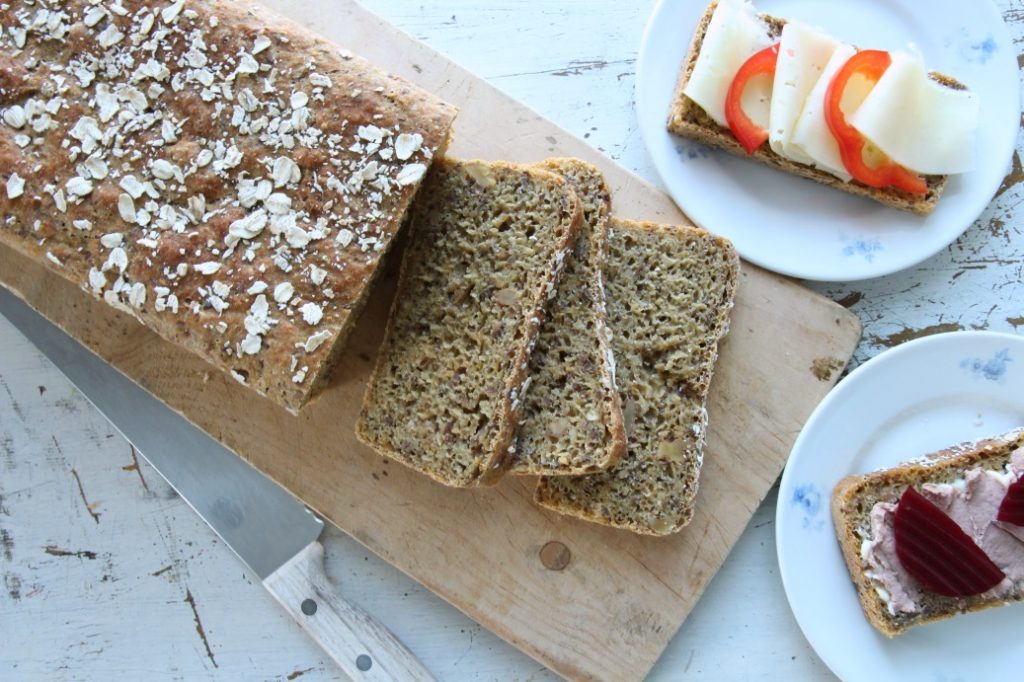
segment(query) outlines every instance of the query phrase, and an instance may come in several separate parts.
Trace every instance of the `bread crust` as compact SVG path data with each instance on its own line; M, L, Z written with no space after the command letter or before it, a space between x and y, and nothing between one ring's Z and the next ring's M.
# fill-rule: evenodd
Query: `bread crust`
M948 182L948 175L924 175L928 188L927 195L919 196L893 188L880 189L869 187L855 180L845 182L826 171L790 160L774 152L768 144L761 145L754 153L749 155L729 129L719 125L705 113L701 107L683 93L693 72L702 43L718 1L713 0L706 9L699 22L692 38L688 54L681 70L671 104L667 125L667 131L723 150L733 155L751 159L787 173L815 181L844 192L872 199L887 206L925 216L933 211ZM768 26L770 35L778 37L787 20L764 14L759 14ZM953 89L966 89L964 85L949 76L933 72L930 76L933 80Z
M995 470L1004 469L1014 449L1024 447L1024 428L1019 428L991 438L958 444L895 467L860 475L847 476L837 483L833 490L831 501L831 511L839 545L865 615L871 624L883 634L891 638L914 626L941 620L960 614L1000 606L1013 601L1024 601L1024 588L1009 600L975 597L959 599L929 594L919 613L893 616L865 572L865 566L861 558L861 545L870 529L868 518L871 508L878 502L895 503L907 486L919 486L928 482L949 482L963 476L965 472L977 467Z

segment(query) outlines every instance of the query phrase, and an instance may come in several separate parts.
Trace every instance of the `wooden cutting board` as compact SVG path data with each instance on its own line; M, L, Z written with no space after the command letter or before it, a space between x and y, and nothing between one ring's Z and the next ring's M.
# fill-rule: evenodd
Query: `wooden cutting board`
M622 680L643 678L693 607L780 472L792 444L809 413L833 385L860 337L860 322L843 308L785 279L744 263L730 334L724 342L709 398L710 430L695 519L681 534L668 538L641 537L550 514L531 504L533 479L509 479L493 489L462 491L447 489L378 456L357 442L352 429L383 329L393 287L393 275L377 288L328 390L298 417L291 416L48 270L9 249L0 246L0 279L37 309L181 413L283 485L360 542L540 662L569 678ZM615 213L626 217L682 224L689 222L664 195L584 143L349 0L320 0L300 3L266 0L268 6L460 106L452 155L531 162L552 155L578 156L601 166L612 188Z

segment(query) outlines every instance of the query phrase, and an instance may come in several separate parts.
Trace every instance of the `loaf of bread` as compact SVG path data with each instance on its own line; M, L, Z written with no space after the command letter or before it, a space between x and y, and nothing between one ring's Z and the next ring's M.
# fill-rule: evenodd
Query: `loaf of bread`
M579 230L583 212L579 201L561 176L534 168L499 162L440 160L431 171L413 210L410 243L404 256L399 283L386 334L356 427L358 438L375 449L449 486L464 487L494 483L504 472L510 458L514 430L519 422L530 380L527 369L548 300L554 296L558 277Z
M726 334L738 278L739 261L732 244L701 229L612 219L609 234L609 252L604 271L609 326L628 444L627 453L617 465L604 472L583 476L542 477L536 491L536 502L555 511L648 535L665 535L679 531L691 520L702 462L707 419L706 400L721 338Z
M977 491L964 477L973 470L985 470L1009 477L1007 469L1013 456L1018 477L1024 472L1024 429L1017 429L996 437L954 446L893 468L844 478L834 488L831 503L832 515L840 547L866 617L873 626L888 637L897 636L913 626L945 619L961 613L971 612L1024 600L1024 527L1017 530L1016 581L1008 571L1007 583L977 596L959 598L939 595L924 588L899 565L899 559L892 552L891 527L896 504L909 485L919 491L927 484L954 484ZM1013 545L1013 534L985 521L984 534L999 534ZM1013 561L1012 551L1003 549L992 561Z
M719 0L712 0L698 23L671 102L667 128L671 132L724 150L735 155L753 159L788 173L813 180L845 192L870 198L883 204L922 215L927 215L934 209L948 181L948 175L924 175L928 186L927 195L916 195L893 188L876 189L853 180L846 182L823 170L788 159L774 152L768 144L763 144L750 156L729 129L718 124L697 104L683 93L695 67L702 43ZM786 20L761 13L772 37L780 36ZM964 85L945 75L932 73L930 78L943 85L957 90L965 89Z
M601 270L605 257L611 197L602 174L596 167L576 159L553 159L537 165L564 177L582 202L584 216L578 241L569 256L555 297L551 302L528 368L532 383L526 398L522 422L517 433L510 473L524 475L578 475L606 469L621 458L626 446L621 409L614 379L614 363L606 331L604 290Z
M17 0L0 5L0 183L0 243L27 254L293 412L320 388L367 295L368 288L434 155L444 149L455 110L431 95L247 1L221 0L98 2L93 0L37 1Z

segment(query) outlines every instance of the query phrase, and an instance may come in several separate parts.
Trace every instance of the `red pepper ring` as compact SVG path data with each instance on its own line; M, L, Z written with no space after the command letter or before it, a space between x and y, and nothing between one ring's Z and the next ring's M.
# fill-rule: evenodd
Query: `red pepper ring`
M751 120L742 107L742 94L751 79L760 75L769 75L774 76L778 57L779 42L754 54L743 63L733 79L727 92L725 103L725 117L731 131L749 155L767 140L769 136L768 131L759 127Z
M928 187L924 178L891 161L872 168L865 163L863 156L866 139L858 130L848 123L840 105L842 97L851 78L858 74L875 84L893 62L889 53L880 50L862 50L853 55L837 72L826 91L824 113L827 124L838 145L844 166L853 178L865 185L876 188L894 187L909 193L923 195L927 193Z

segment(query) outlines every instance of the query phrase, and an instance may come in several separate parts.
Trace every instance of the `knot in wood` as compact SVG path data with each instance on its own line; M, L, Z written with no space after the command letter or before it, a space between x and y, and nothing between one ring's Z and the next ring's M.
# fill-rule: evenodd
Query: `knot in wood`
M549 541L541 548L539 556L542 563L548 570L560 571L567 567L571 560L571 552L566 545L557 541Z

